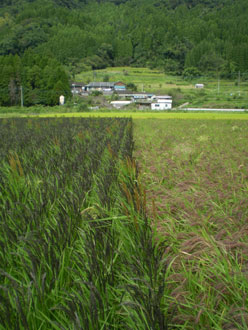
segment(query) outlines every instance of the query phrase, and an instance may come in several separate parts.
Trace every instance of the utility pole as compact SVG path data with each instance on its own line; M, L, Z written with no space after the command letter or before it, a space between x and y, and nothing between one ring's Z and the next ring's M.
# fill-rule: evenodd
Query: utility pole
M73 88L73 99L75 105L75 95L76 91L75 88L75 84L76 83L72 84Z
M23 94L23 86L20 87L21 95L21 106L22 108L24 104L22 103L24 103Z
M239 70L238 77L238 93L240 97L240 72Z

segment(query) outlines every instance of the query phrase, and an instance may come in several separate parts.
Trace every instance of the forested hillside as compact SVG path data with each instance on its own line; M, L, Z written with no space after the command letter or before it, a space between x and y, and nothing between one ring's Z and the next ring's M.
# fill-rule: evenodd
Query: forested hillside
M17 86L24 76L29 85L29 90L36 89L38 85L30 80L27 71L34 71L39 69L41 76L46 75L43 70L53 67L53 71L64 70L72 75L83 70L103 68L107 66L115 66L126 65L156 67L175 74L219 74L224 77L228 78L234 73L241 72L241 77L246 78L245 72L248 71L248 0L128 0L97 0L1 0L0 9L0 72L7 69L5 63L11 63L13 54L17 62L26 62L21 67L26 72L12 73L8 84L13 85L13 79ZM61 81L60 86L69 93L68 85ZM45 64L38 60L39 57L50 60ZM10 96L8 101L0 101L2 105L12 102ZM50 89L49 84L44 82L44 90ZM1 85L2 91L8 86L2 81ZM54 60L53 66L47 63ZM39 102L34 96L35 102Z

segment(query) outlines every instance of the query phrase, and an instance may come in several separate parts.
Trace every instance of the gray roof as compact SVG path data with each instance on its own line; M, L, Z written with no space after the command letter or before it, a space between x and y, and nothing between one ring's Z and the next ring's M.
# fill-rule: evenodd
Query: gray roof
M104 87L109 88L114 87L115 83L113 82L91 82L87 85L85 86L90 87L97 87L95 88Z
M159 99L172 99L172 96L168 95L156 95L156 98Z
M152 96L155 94L142 92L138 92L127 90L119 90L121 91L117 91L116 90L117 94L122 95L127 95L139 97L144 96L144 97L147 96Z
M75 84L75 87L81 87L85 86L85 84L81 82L70 82L70 84L73 88Z
M135 93L133 91L129 90L116 90L116 93L122 95L122 94L127 95L132 95Z

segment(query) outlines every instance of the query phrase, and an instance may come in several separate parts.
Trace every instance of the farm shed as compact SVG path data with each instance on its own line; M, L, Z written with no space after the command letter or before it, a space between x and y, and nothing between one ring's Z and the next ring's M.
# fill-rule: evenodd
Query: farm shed
M70 85L71 89L71 93L74 94L80 94L84 91L85 85L84 83L78 82L71 82Z
M200 83L196 83L198 84L195 84L195 88L200 88L200 89L204 88L204 84Z

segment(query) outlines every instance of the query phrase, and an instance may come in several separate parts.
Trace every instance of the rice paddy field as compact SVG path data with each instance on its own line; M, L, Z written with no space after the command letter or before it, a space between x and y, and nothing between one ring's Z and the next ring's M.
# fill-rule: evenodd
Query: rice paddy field
M247 205L248 185L248 123L245 114L192 114L184 113L149 116L133 113L125 116L109 114L88 114L88 118L80 118L78 114L63 115L47 117L4 118L0 120L0 329L145 329L182 329L193 330L212 329L223 330L248 328L248 209Z
M166 279L167 313L173 316L171 323L175 329L248 329L247 299L248 287L248 176L248 153L247 149L248 133L248 126L246 121L221 120L159 120L151 119L135 121L135 137L136 147L135 156L140 166L140 180L145 184L147 191L147 208L149 216L152 220L154 233L159 236L158 241L164 245L164 254L170 267Z

